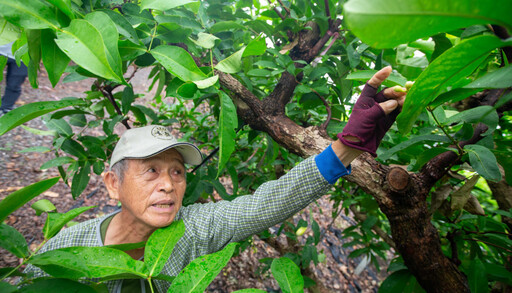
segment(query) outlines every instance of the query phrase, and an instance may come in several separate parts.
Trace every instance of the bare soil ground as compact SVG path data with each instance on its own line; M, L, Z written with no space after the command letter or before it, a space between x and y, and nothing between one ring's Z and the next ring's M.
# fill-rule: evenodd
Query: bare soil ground
M387 274L384 270L377 274L372 266L368 267L359 275L354 274L355 268L361 260L348 258L348 255L353 248L341 248L344 241L341 237L341 230L355 222L347 217L335 219L335 223L329 230L325 230L332 221L330 204L326 196L294 218L295 222L301 217L307 220L311 215L321 226L325 232L325 236L317 248L326 255L326 260L316 266L311 266L317 277L328 288L334 292L376 292L379 284ZM41 231L46 217L36 215L30 205L40 199L47 199L54 203L59 212L66 212L72 208L95 205L96 207L79 216L76 220L80 222L111 212L117 208L117 202L109 198L100 176L92 174L89 185L80 197L74 200L71 195L70 188L61 180L54 186L8 217L6 223L14 227L23 234L32 249L38 246L43 238ZM55 156L51 153L19 153L23 149L36 146L51 146L52 137L35 135L19 126L0 137L0 200L15 190L44 179L58 176L57 168L40 171L41 164ZM269 270L262 272L264 266L258 259L280 256L274 249L255 236L250 247L244 250L240 255L233 258L209 287L207 292L231 292L246 288L258 288L271 292L280 292L278 284L271 276ZM53 89L45 72L40 72L38 89L31 88L27 80L23 86L23 92L17 106L36 101L54 101L66 97L82 97L93 81L87 80L59 85ZM147 79L148 71L140 71L133 80L136 93L145 93L150 83ZM15 266L21 261L0 247L0 267ZM41 119L35 119L24 124L33 129L47 130ZM286 241L283 235L280 241ZM91 133L98 135L102 133ZM2 91L5 80L2 84Z

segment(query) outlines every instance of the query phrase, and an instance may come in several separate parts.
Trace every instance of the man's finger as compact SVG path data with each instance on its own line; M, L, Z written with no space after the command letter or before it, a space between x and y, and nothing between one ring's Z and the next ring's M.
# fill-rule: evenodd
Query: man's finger
M383 81L387 78L388 78L392 71L391 65L383 68L373 75L371 79L368 82L369 85L375 88L379 87Z
M398 101L394 100L388 100L388 101L380 103L379 104L384 111L386 115L390 113L397 108L398 104Z

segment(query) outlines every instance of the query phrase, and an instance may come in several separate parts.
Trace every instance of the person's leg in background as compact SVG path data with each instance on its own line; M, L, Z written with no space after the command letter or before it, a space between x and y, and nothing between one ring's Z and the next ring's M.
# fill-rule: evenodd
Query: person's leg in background
M21 63L19 68L14 59L8 58L7 65L7 73L5 77L6 81L6 87L5 92L2 98L2 102L0 108L0 115L6 113L14 108L14 104L18 99L21 94L21 87L27 76L28 72L26 65Z

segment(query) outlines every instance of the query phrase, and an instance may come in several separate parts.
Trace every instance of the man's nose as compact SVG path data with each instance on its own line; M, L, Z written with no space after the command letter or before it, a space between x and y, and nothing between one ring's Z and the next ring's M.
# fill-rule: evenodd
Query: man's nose
M166 172L162 172L161 176L160 174L159 190L168 193L173 191L174 189L174 183L172 178L171 175Z

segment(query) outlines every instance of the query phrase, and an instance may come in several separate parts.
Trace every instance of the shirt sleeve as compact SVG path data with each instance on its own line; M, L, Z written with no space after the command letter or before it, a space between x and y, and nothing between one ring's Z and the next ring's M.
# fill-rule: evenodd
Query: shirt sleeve
M335 153L331 145L321 153L315 157L315 161L318 168L320 172L323 176L330 184L334 184L341 177L347 175L351 173L351 166L346 168Z
M192 230L195 238L196 252L200 255L211 253L221 249L230 242L237 242L277 224L282 222L304 208L327 192L332 186L320 172L313 156L303 161L279 179L267 182L261 185L253 195L247 195L238 197L232 201L223 200L215 203L197 204L182 208L181 215L188 229Z

